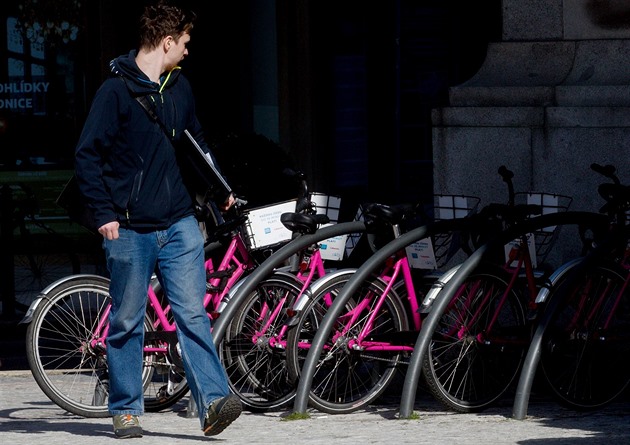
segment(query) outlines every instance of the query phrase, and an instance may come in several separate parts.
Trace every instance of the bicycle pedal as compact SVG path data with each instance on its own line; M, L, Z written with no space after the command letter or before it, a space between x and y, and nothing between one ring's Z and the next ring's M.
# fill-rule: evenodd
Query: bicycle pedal
M161 403L165 401L169 398L169 394L167 388L167 386L163 386L157 391L156 395L156 399L157 399L159 403Z

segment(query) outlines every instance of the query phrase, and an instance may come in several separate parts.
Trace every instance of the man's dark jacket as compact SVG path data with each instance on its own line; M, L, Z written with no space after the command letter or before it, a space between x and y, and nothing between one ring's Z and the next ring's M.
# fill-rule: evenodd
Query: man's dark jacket
M178 67L163 75L159 84L151 81L138 67L135 61L136 50L110 61L111 75L101 86L96 94L75 151L75 168L80 190L93 214L97 228L116 219L122 226L141 230L164 229L180 219L194 213L193 200L191 193L184 183L177 160L175 149L169 138L177 145L185 136L183 130L188 129L195 139L207 150L203 139L201 126L196 116L194 99L190 85ZM145 96L168 131L168 137L157 123L152 121L135 96Z

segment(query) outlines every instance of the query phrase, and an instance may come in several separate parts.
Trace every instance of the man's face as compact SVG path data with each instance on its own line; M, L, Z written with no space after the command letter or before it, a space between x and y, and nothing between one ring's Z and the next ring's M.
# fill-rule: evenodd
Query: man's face
M167 68L171 69L179 64L188 54L187 45L191 38L189 34L185 33L186 34L182 34L178 40L172 39L168 47L167 54Z

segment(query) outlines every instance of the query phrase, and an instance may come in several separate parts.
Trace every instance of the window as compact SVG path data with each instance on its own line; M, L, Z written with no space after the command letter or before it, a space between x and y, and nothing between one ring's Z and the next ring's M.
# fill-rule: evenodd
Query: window
M76 104L84 102L75 95L84 89L75 87L82 78L77 76L77 64L81 64L79 48L82 43L78 26L70 24L77 20L77 11L67 12L73 16L67 20L63 15L63 7L54 18L43 20L37 13L24 14L26 7L34 8L35 3L23 2L13 2L23 7L8 10L0 22L0 169L66 168L72 165L72 157L77 135L77 115ZM74 0L58 0L65 3Z

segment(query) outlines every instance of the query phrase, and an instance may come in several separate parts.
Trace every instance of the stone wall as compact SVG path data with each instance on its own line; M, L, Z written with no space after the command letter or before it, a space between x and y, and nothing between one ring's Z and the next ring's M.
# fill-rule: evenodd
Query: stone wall
M589 169L592 162L615 165L623 182L630 183L630 2L611 0L503 0L503 41L489 43L485 63L470 80L449 90L449 107L433 110L434 193L477 195L483 203L507 201L507 189L497 173L499 165L505 165L515 173L515 190L556 193L573 197L571 209L597 211L603 202L597 193L597 187L604 179ZM573 255L578 247L567 241L558 254L558 262Z

